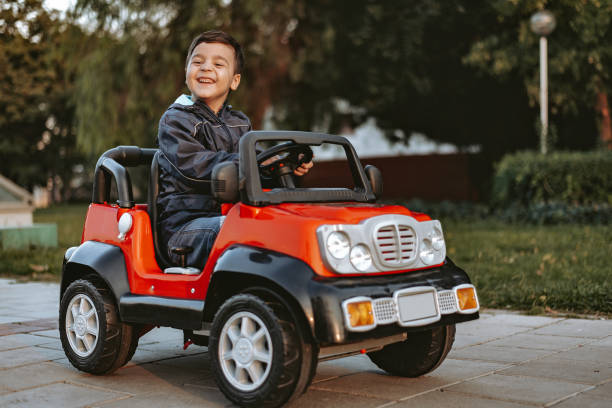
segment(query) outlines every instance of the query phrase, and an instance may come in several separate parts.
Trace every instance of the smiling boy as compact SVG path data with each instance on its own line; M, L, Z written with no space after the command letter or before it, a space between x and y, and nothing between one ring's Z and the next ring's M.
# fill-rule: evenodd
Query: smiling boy
M231 90L235 91L240 83L244 60L241 45L232 37L223 31L211 30L198 35L189 46L186 62L186 84L192 95L181 95L168 109L160 119L157 141L161 152L159 159L160 176L159 183L160 188L157 203L160 214L158 228L162 249L173 264L180 264L180 256L170 250L175 247L190 247L194 250L186 256L186 265L203 269L223 220L219 205L210 193L210 181L213 168L218 163L229 161L238 162L238 152L239 138L251 129L250 121L244 113L234 110L226 102ZM308 163L295 170L295 175L305 175L313 163Z

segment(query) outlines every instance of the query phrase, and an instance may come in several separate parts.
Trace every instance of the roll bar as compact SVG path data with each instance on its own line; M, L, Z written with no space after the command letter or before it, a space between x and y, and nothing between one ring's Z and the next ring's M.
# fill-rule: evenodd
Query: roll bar
M117 203L122 208L130 208L135 205L130 177L126 167L132 167L150 164L157 149L153 148L140 148L136 146L119 146L108 150L100 156L97 162L94 175L92 202L100 204L110 201L111 176L114 179L117 187L118 199Z

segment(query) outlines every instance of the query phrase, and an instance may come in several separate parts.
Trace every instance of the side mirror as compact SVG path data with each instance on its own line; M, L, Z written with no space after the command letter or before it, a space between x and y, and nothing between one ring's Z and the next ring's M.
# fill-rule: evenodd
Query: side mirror
M237 202L239 198L239 188L238 167L232 162L224 162L218 164L213 168L211 180L211 191L213 196L221 202Z
M383 181L382 174L379 169L372 165L366 165L364 169L369 181L372 188L373 192L377 198L381 198L383 191Z

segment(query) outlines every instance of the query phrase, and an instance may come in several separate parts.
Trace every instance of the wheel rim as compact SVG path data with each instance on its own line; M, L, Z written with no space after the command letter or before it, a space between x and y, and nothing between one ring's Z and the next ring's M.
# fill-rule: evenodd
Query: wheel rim
M272 355L273 351L271 338L268 329L261 319L252 313L244 311L233 315L224 325L220 336L218 353L221 366L224 375L231 385L242 391L251 391L257 388L265 381L269 374L272 362Z
M65 328L66 334L71 348L79 357L87 357L93 353L97 344L99 333L99 324L97 311L91 298L84 294L78 294L72 298L66 311Z

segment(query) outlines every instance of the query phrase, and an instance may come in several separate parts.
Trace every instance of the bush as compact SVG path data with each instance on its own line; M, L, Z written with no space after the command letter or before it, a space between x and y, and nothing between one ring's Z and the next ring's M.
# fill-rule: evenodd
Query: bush
M497 166L493 181L492 198L492 203L495 208L502 209L511 208L516 206L527 209L540 205L551 205L564 206L568 208L584 206L588 207L607 206L612 205L612 152L599 151L601 152L559 152L548 155L542 155L535 152L521 152L505 156Z

